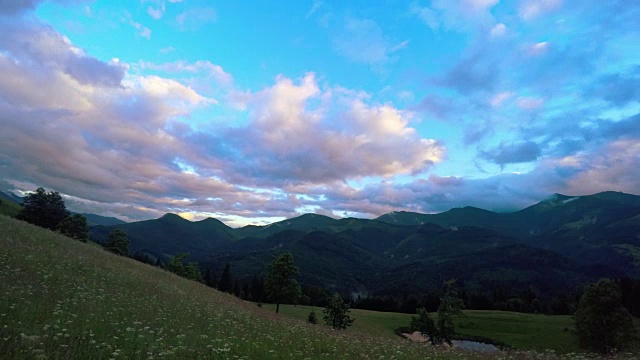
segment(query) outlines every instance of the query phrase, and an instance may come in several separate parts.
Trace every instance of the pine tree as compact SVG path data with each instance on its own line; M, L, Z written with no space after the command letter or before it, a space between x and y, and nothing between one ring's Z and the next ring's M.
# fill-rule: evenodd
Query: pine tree
M301 290L299 284L293 277L299 274L299 269L293 264L293 257L291 253L287 252L275 258L269 266L265 287L267 294L276 304L276 313L278 313L281 302L287 300L291 300L296 304L301 294Z
M233 290L233 284L232 280L231 267L230 263L227 263L224 269L219 282L218 283L218 289L219 291L231 293Z

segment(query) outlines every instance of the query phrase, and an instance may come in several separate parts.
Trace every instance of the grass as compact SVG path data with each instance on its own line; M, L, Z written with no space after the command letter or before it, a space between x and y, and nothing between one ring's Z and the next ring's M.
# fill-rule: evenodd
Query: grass
M14 202L4 198L0 198L0 214L3 214L11 217L15 217L19 212L21 208L22 207L18 204Z
M434 350L404 340L390 333L396 325L405 325L407 319L391 314L357 311L356 325L350 331L334 331L325 326L312 325L286 316L276 316L268 307L264 309L154 267L108 253L97 245L81 243L52 232L0 215L0 359L277 359L485 359L490 356L453 351ZM538 359L559 358L552 353L509 352L498 355L502 359ZM307 310L284 306L283 315L302 310L306 320ZM574 356L584 360L583 354Z
M458 321L456 325L456 330L459 335L489 338L505 344L515 349L544 351L549 349L559 353L570 353L578 350L575 338L572 333L573 321L570 316L553 316L528 314L499 311L472 311L465 311L466 317ZM351 314L355 321L349 330L389 338L397 337L395 329L409 326L412 314L380 312L356 309L352 309ZM323 308L315 308L304 306L281 305L280 312L284 315L302 320L306 320L310 311L314 309L321 321ZM274 311L275 305L264 304L264 307Z
M92 244L85 244L4 216L0 216L0 340L0 358L7 359L302 359L394 359L456 358L453 354L433 351L404 341L333 330L274 315L269 311L164 271L126 258L113 255Z

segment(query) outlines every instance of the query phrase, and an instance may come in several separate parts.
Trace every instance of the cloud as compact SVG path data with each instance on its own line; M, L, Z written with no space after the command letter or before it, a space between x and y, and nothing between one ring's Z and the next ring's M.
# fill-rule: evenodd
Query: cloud
M506 91L508 92L501 92L496 94L491 98L490 102L491 106L496 107L497 107L503 104L503 103L514 95L514 93L512 92Z
M183 30L194 30L199 28L204 25L209 23L213 23L217 21L218 17L217 11L211 7L205 7L203 8L192 8L177 15L175 19L177 26Z
M125 11L124 15L124 19L123 21L130 25L137 30L138 30L138 36L145 38L149 41L152 33L152 30L145 26L138 22L134 21L131 14L127 11Z
M532 97L519 97L516 99L516 103L519 108L526 110L534 110L540 108L544 105L544 99Z
M422 6L415 2L410 6L410 12L413 14L432 30L435 31L445 30L464 31L475 30L480 27L485 27L492 22L493 17L490 11L500 0L432 0L430 6Z
M481 153L485 159L503 167L508 164L531 162L537 160L541 155L541 148L536 142L530 141L524 141L526 142L512 143L502 143L497 147L488 150Z
M384 35L382 29L375 21L368 19L349 18L345 21L344 26L341 32L334 35L332 41L336 52L353 62L374 65L380 65L389 62L392 54L406 47L409 44L407 40L398 43L394 43Z
M525 20L532 20L546 14L559 8L563 5L563 0L525 0L521 5L518 10L519 16Z
M275 85L255 94L249 102L249 110L252 115L250 124L246 127L234 130L226 136L239 149L245 149L237 160L243 165L237 170L245 177L257 172L263 175L263 182L270 178L274 181L298 183L314 183L372 176L391 176L404 173L420 173L441 160L445 149L435 140L421 138L415 130L408 126L409 115L388 105L368 105L360 99L320 90L312 73L307 75L296 85L291 79L279 77ZM322 101L319 106L311 106L318 101Z
M433 80L435 84L455 89L461 94L466 95L480 91L489 91L493 89L499 78L500 72L497 66L492 59L484 57L481 51L479 53L462 60L456 64L441 78L437 78Z
M8 62L14 62L13 66L17 66L16 62L30 61L35 62L39 65L54 68L68 75L80 84L99 86L115 87L119 86L127 69L127 65L123 64L116 60L106 63L87 55L80 49L73 46L67 38L57 33L52 29L46 26L28 25L24 24L14 25L3 23L0 27L0 42L5 52L4 59ZM5 81L12 77L6 76Z
M503 36L506 33L507 29L506 25L502 23L498 23L493 27L491 28L490 35L494 38Z
M0 16L5 15L14 15L26 11L34 10L40 3L44 2L44 0L2 0L0 3ZM84 2L88 1L76 0L53 0L53 2L64 4L75 4Z
M186 72L191 73L204 73L208 76L210 76L217 80L220 84L227 85L231 85L233 82L233 77L220 66L209 61L203 61L189 62L178 60L179 61L158 64L150 62L141 61L139 64L144 69L164 71L170 73L182 73Z

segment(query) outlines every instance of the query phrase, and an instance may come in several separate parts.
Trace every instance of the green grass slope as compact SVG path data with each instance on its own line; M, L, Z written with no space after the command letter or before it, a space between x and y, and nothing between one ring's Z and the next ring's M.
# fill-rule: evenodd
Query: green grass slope
M5 359L255 359L399 359L456 358L455 354L437 353L406 341L361 335L353 331L337 332L323 326L311 326L299 321L275 316L269 311L156 268L107 253L97 245L80 243L60 235L4 216L0 216L0 324L0 358Z
M7 198L1 196L0 201L0 214L3 214L11 217L15 217L20 211L21 207L19 204Z

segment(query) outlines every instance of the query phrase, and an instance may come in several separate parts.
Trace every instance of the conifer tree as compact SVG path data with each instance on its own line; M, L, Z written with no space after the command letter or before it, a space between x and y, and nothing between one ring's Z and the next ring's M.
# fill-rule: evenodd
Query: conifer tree
M231 293L233 290L233 284L232 280L231 267L230 263L227 263L224 269L219 282L218 283L218 289L219 291Z
M276 313L278 313L280 305L284 300L291 300L296 304L301 294L301 290L299 284L293 277L299 274L299 269L293 264L293 257L291 253L287 252L275 258L269 266L265 288L267 294L276 304Z

